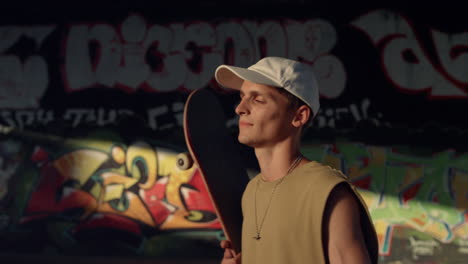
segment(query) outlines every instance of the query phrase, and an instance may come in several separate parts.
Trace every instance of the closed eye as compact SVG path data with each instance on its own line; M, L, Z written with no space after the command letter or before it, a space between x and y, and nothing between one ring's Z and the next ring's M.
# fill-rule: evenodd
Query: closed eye
M259 96L255 96L254 99L255 102L263 104L267 102L266 101L263 97Z

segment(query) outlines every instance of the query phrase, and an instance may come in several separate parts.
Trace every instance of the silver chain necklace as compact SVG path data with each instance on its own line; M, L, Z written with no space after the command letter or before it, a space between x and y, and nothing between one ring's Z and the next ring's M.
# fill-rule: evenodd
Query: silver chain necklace
M272 199L276 190L279 185L283 180L299 163L302 159L303 157L300 153L290 166L287 172L275 185L270 196L265 212L261 221L260 226L258 225L257 206L257 193L261 179L258 179L257 181L254 199L255 213L256 237L252 237L257 240L261 239L260 233L264 222L270 207Z

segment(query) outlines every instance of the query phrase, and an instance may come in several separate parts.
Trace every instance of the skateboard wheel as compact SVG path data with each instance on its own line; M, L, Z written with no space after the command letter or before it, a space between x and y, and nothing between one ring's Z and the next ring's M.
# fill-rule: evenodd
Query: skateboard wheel
M193 165L193 160L190 155L189 153L181 153L176 156L176 162L177 167L181 170L186 170L190 169Z

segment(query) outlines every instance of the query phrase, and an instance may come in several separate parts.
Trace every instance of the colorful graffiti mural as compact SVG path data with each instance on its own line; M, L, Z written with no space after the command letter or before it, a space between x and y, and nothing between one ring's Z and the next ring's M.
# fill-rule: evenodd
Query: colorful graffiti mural
M181 170L177 165L177 154L174 150L140 141L125 145L109 132L109 140L101 139L93 139L93 134L87 138L62 140L56 137L40 136L46 142L33 146L21 146L21 141L8 140L1 143L4 148L10 147L11 151L2 153L3 162L14 150L18 158L15 166L6 168L8 173L3 174L2 197L5 203L3 207L9 213L3 216L11 219L6 227L9 231L13 227L23 229L44 222L68 222L68 234L74 238L92 230L113 229L125 232L137 237L144 237L147 230L170 231L179 230L209 230L204 234L207 240L221 238L220 225L197 167Z
M155 243L171 243L170 239L156 239L166 233L176 232L180 237L195 235L211 244L213 253L219 239L224 237L196 165L186 170L179 169L176 164L177 154L184 150L158 145L149 140L141 140L126 144L112 131L99 131L99 138L89 134L86 138L66 139L59 142L57 137L42 137L51 142L29 146L17 140L10 139L2 141L2 162L6 162L6 157L15 157L16 163L5 170L2 180L7 188L2 188L2 234L29 231L47 226L47 242L64 250L84 243L92 231L113 230L135 237L124 242L134 247L134 254L158 255L161 251L154 252ZM408 150L404 152L396 147L373 146L360 143L345 142L332 144L306 144L303 148L304 155L344 171L358 188L367 204L378 233L381 260L394 258L393 251L403 252L415 262L426 257L441 258L444 246L457 247L457 256L466 257L468 240L468 156L451 150L425 155L417 155ZM409 248L402 249L398 246L403 239Z
M457 245L461 259L466 249L468 222L468 177L467 154L456 155L455 150L448 150L438 153L430 153L415 155L415 151L401 150L397 147L382 147L366 145L358 143L337 143L330 145L305 147L304 151L312 158L319 160L346 173L354 184L359 187L362 195L368 206L378 234L379 242L379 252L382 257L391 256L393 246L407 239L410 246L402 252L412 251L411 255L413 261L417 261L420 256L445 257L443 253L435 254L434 248L449 244ZM402 228L408 230L402 234L394 231Z
M239 97L219 86L212 80L215 67L223 63L246 67L263 56L282 56L307 62L316 70L320 86L321 109L304 138L304 152L308 157L344 171L359 188L368 205L378 232L381 263L465 263L468 252L468 179L466 138L468 126L463 117L466 111L467 81L465 74L466 32L468 23L454 19L459 13L443 17L440 9L381 8L375 9L354 4L348 8L320 8L321 3L314 3L314 8L285 6L270 14L250 6L215 16L210 8L199 6L173 12L162 6L116 10L107 7L78 15L46 11L27 16L22 13L5 15L0 22L0 124L24 131L37 131L20 137L0 136L0 253L9 252L73 255L133 255L159 257L219 257L222 252L217 244L223 235L196 166L185 171L176 166L177 154L186 151L182 130L183 107L189 92L200 87L216 91L226 111L227 125L234 134L238 123L233 110Z

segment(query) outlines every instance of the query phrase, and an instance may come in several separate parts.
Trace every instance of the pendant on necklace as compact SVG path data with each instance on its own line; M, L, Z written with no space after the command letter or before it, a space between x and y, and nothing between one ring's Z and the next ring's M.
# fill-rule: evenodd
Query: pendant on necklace
M256 240L260 240L261 238L259 233L256 233L258 234L254 237L252 237Z

